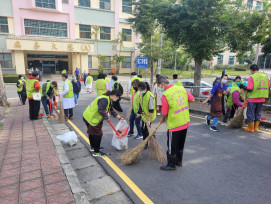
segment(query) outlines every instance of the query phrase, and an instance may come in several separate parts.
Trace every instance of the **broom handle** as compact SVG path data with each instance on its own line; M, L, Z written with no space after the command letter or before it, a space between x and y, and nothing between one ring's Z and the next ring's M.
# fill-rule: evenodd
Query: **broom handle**
M118 132L115 128L111 122L108 122L117 135L117 136L121 137L120 136Z
M147 140L148 140L155 134L159 127L160 127L161 123L159 121L159 123L152 133L150 134L149 135L146 139Z

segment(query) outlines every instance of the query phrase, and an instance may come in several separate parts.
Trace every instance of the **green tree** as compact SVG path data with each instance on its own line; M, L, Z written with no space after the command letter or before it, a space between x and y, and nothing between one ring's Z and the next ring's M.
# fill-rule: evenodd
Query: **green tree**
M98 69L98 73L103 73L104 71L104 69L102 65L103 62L107 62L107 60L106 56L99 55L95 56L97 57L99 64Z
M128 19L136 33L140 34L142 39L146 41L148 40L150 44L149 62L150 71L151 75L150 80L150 85L152 86L154 70L153 64L153 62L154 64L152 43L153 37L155 30L158 26L156 19L156 8L160 0L142 0L135 2L134 0L133 4L135 7L133 11L133 15L134 17Z
M91 32L91 35L94 36L94 40L95 38L97 48L96 49L96 54L98 55L99 54L98 51L99 51L98 44L98 35L99 37L100 33L104 33L103 29L102 31L100 26L92 26L92 27L94 31Z
M120 66L121 63L124 62L125 62L125 57L120 55L120 50L122 46L123 48L123 43L124 39L126 36L126 35L120 32L118 38L117 37L114 41L113 39L113 49L115 53L113 57L112 63L116 65L116 74L119 74Z

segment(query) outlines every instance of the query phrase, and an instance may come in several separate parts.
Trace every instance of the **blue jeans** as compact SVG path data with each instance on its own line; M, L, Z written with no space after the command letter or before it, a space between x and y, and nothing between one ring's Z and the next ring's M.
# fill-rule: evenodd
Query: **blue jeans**
M138 118L136 118L137 113L136 115L132 110L129 121L130 123L130 127L129 134L134 134L134 122L135 122L138 134L138 135L142 136L142 134L140 124L141 120L141 116Z
M261 119L261 115L263 104L264 103L254 103L248 102L247 111L247 121L249 122L260 121Z
M214 119L213 120L213 121L211 125L212 127L216 127L218 123L219 119L219 117L208 116L208 120Z
M49 100L46 98L42 98L42 104L44 108L45 112L47 116L51 114L50 113L48 107L49 105L50 107Z
M79 93L74 93L74 97L75 103L76 105L78 103Z

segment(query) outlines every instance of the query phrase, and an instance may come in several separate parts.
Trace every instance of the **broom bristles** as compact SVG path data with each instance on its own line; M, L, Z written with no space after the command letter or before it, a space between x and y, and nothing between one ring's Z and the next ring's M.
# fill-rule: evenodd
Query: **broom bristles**
M233 118L229 125L230 128L242 128L244 121L244 107L242 107L241 111Z
M161 124L162 123L159 123L155 130L144 140L137 146L131 149L126 151L125 153L120 156L121 162L122 164L127 165L134 163L136 163L140 157L142 152L144 149L149 140L153 137L155 133L158 129Z
M165 152L158 142L154 137L155 136L151 137L149 141L148 154L148 158L154 160L159 161L157 162L163 163L167 161L167 157Z

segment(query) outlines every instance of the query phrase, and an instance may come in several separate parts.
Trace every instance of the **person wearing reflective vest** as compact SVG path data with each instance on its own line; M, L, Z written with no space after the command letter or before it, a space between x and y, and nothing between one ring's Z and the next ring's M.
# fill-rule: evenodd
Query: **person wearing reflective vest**
M26 97L26 81L25 81L23 76L21 75L19 75L19 78L16 85L17 87L17 92L20 99L22 105L25 105Z
M132 83L133 88L135 91L132 97L132 102L131 106L132 106L131 114L129 120L130 129L128 135L130 137L134 135L134 124L136 125L137 131L137 136L134 137L134 139L139 139L143 138L143 136L141 130L140 124L141 120L140 103L140 93L138 90L139 79L135 79Z
M106 83L106 89L109 90L110 90L110 86L109 88L110 84L110 78L107 77L107 74L104 74Z
M139 80L140 83L142 80L143 79L136 76L138 75L134 72L132 72L131 74L131 78L132 77L130 81L129 80L128 88L130 91L131 96L133 96L135 91L132 85L133 81L135 80Z
M178 80L178 75L177 74L173 74L173 80L172 84L175 85L182 86L182 81L180 80Z
M162 99L162 117L159 123L164 123L166 120L168 130L167 134L168 140L167 144L168 144L167 158L168 162L166 166L161 166L161 170L167 171L176 170L176 165L180 167L182 166L182 162L184 146L187 133L187 130L190 125L189 106L189 102L194 101L194 97L182 86L175 86L169 83L168 79L164 76L159 76L157 82L158 80L158 88L164 92Z
M83 120L85 123L87 127L87 132L89 136L90 145L91 147L90 151L93 151L92 155L95 157L101 157L106 155L102 152L103 148L101 146L100 148L101 141L103 134L102 128L103 124L103 119L110 123L110 119L108 115L109 111L113 117L117 117L120 121L124 119L114 111L112 107L112 101L114 101L118 100L119 96L119 94L118 90L113 90L112 92L110 91L101 96L98 96L85 110L83 114Z
M123 94L123 90L124 89L120 90L120 87L122 87L119 82L117 76L112 76L112 80L113 84L112 90L118 90L120 92L120 96ZM119 112L122 113L123 111L123 110L120 104L121 98L121 97L119 97L119 99L117 101L113 102L113 108Z
M41 98L45 113L46 113L47 117L51 115L49 114L52 112L49 112L50 108L53 113L53 107L52 109L53 104L52 99L53 99L55 94L59 94L57 92L57 82L55 81L51 82L49 81L42 85L42 96ZM49 109L48 108L49 106Z
M247 87L242 84L241 83L240 87L236 85L233 85L231 89L230 88L230 92L226 98L226 112L224 116L223 123L222 121L221 125L227 126L227 123L229 119L233 118L235 113L238 108L244 106L245 102L241 97L241 94L245 94L247 89L245 88Z
M39 115L40 105L40 101L37 101L33 99L33 93L36 92L40 92L41 94L41 89L40 84L38 80L38 73L36 72L32 72L29 76L26 82L26 92L29 103L29 116L30 120L37 120Z
M90 74L89 72L88 74L85 81L87 92L91 92L90 93L92 92L92 88L93 78Z
M248 127L243 129L246 131L251 132L259 131L258 130L259 124L261 119L261 115L263 103L265 102L265 99L269 97L270 82L266 74L259 72L259 70L258 66L254 64L255 65L251 65L250 70L252 75L249 77L247 87L248 94L247 95L248 106L247 107L247 115Z
M106 93L107 91L105 77L105 75L101 73L98 75L98 80L96 81L96 85L97 95L100 96Z
M156 119L156 111L155 100L154 96L150 91L150 87L148 83L146 82L140 82L138 85L138 90L140 93L140 107L142 114L142 124L141 129L143 136L143 140L145 140L148 136L149 134L148 127L151 127L151 123ZM149 147L147 143L145 148Z
M61 74L67 74L66 68L65 70L64 68L61 72Z
M62 74L62 80L64 81L63 90L59 95L63 97L63 102L62 100L64 112L66 120L69 119L71 119L73 116L73 109L75 106L74 95L73 90L73 86L71 82L71 81L68 80L68 75L66 74Z

